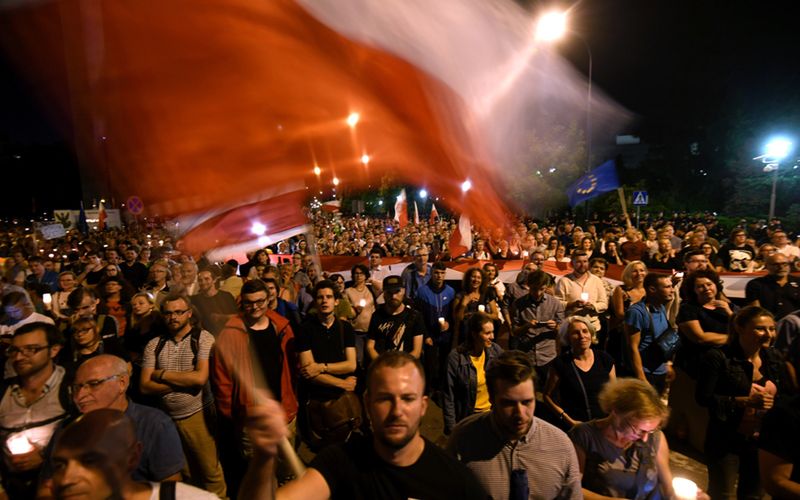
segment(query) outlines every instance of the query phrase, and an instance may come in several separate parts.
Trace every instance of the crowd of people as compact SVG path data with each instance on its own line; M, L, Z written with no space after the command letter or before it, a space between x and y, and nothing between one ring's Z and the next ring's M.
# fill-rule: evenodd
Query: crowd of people
M4 378L0 402L0 436L3 440L2 483L9 498L64 497L87 482L75 478L74 467L95 472L93 492L152 492L164 486L190 496L186 482L219 498L561 498L674 498L666 430L670 417L694 428L670 427L670 440L702 428L710 498L761 498L765 489L775 498L800 498L797 367L800 362L800 280L789 273L800 264L800 248L776 220L763 225L742 223L724 232L713 216L646 216L640 229L621 223L613 215L593 217L581 228L569 220L517 222L504 230L474 231L474 246L462 255L450 255L448 244L454 221L439 220L400 227L388 220L316 214L312 232L248 254L247 261L216 262L184 255L163 228L123 229L47 241L17 229L0 237L3 266L2 326ZM430 400L442 408L446 449L421 436L419 427ZM724 293L720 272L751 272L767 271L748 282L745 299L732 299ZM346 274L320 268L320 255L363 256ZM303 474L280 443L286 438L289 451L302 442L316 455ZM501 281L497 261L522 260L523 267L513 280ZM470 264L460 283L446 280L449 258ZM545 261L569 262L569 273L558 278L544 271ZM618 286L603 277L610 263L625 266ZM381 263L386 256L412 260L398 273Z

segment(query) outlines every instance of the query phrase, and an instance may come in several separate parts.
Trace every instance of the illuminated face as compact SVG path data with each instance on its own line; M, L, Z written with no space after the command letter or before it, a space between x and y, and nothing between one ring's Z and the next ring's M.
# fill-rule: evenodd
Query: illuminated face
M572 260L572 264L575 274L582 275L588 272L589 266L589 260L588 256L584 255L577 255Z
M321 288L316 292L315 302L318 313L323 316L327 316L333 314L335 307L338 305L339 301L335 296L334 290L329 288Z
M162 313L167 323L168 328L172 333L176 333L180 332L189 326L192 315L192 310L190 305L185 300L181 299L165 303L162 307Z
M588 326L581 321L574 321L568 325L568 340L574 352L581 352L591 348L592 336Z
M474 291L480 288L483 278L482 274L478 270L473 270L470 276L469 281L470 286Z
M708 259L705 255L695 255L690 257L688 261L685 264L686 271L689 273L702 269L707 269L709 264Z
M640 264L636 264L631 271L631 278L634 283L642 283L647 273L645 266Z
M442 269L433 269L431 277L431 283L434 288L440 288L444 283L446 274L446 270Z
M139 316L143 316L149 313L153 309L153 305L145 297L139 296L132 299L131 304L132 310L135 315Z
M241 303L244 313L245 320L251 323L255 323L263 317L267 308L268 293L263 291L258 291L258 292L247 294L242 294L241 299Z
M86 348L96 344L99 340L99 335L94 320L90 322L84 322L78 323L76 327L73 330L73 338L75 345L81 348Z
M768 316L759 316L750 321L740 332L740 342L745 345L753 343L753 347L769 347L773 342L776 337L776 328L774 319Z
M714 300L717 295L717 288L715 283L708 278L700 277L695 280L694 290L700 302L705 303Z
M603 278L605 274L606 270L606 266L601 262L596 262L591 266L590 271L591 273L601 278Z
M414 364L408 363L400 367L383 367L376 370L368 382L368 389L365 395L366 409L374 435L381 444L389 448L399 450L406 446L419 432L419 427L427 408L428 399L424 394L424 380Z
M59 285L60 289L64 291L68 291L73 289L75 285L75 276L71 274L65 274L59 277Z
M127 373L114 373L108 363L95 361L91 358L78 367L71 390L73 400L82 414L104 408L109 408L125 399L128 384Z
M533 381L529 379L516 385L509 381L499 379L494 382L495 386L492 401L492 415L501 431L510 439L517 439L526 435L532 425L536 401Z
M23 334L12 337L11 344L7 349L7 356L10 361L17 375L24 378L39 373L49 366L51 358L55 357L58 351L58 346L48 346L46 334L44 330L36 330Z
M476 339L480 345L481 345L485 348L491 347L494 337L494 326L493 322L489 321L481 325L481 330L475 333Z
M660 419L651 418L649 419L638 419L634 417L624 418L614 414L612 426L617 437L622 443L627 444L640 440L646 442L659 428L661 424Z

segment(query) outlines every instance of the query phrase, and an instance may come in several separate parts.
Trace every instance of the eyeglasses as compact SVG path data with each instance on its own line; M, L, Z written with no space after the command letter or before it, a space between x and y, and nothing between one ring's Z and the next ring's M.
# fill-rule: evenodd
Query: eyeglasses
M6 353L7 357L12 358L18 353L22 353L24 357L29 357L34 355L39 352L50 347L50 345L27 345L18 347L13 345L6 348Z
M629 434L637 436L637 438L642 439L646 437L652 436L658 429L658 428L648 431L635 427L629 422L625 422L625 426Z
M81 389L86 388L90 391L97 390L101 385L110 380L120 377L123 374L119 373L101 379L97 379L89 380L83 383L75 383L70 385L69 388L72 394L77 394Z
M252 301L242 300L242 307L245 308L258 308L263 307L267 300L266 298L262 299Z
M185 314L189 311L187 308L186 310L164 311L162 312L163 316L168 318L171 317L177 317L181 316Z

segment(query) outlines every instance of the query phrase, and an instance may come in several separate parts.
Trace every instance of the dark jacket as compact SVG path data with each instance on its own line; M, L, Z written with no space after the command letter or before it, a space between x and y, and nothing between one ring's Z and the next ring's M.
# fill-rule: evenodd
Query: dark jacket
M475 406L477 395L477 372L470 359L469 352L456 349L449 353L448 361L446 386L444 396L444 405L443 410L445 433L449 434L457 422L472 414ZM485 350L484 370L488 370L496 359L504 350L498 345L493 342L490 347Z

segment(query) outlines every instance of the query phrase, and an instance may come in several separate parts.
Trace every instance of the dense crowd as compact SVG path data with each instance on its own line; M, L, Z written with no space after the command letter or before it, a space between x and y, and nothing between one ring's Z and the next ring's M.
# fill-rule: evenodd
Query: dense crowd
M775 497L798 496L798 388L796 369L800 356L800 281L789 273L800 263L800 248L778 221L742 223L723 229L712 214L646 215L637 228L612 215L594 216L580 227L567 218L548 221L520 220L504 229L473 232L473 247L454 257L448 247L455 221L437 220L400 227L392 220L315 213L311 232L250 253L245 261L215 262L182 254L176 240L161 227L127 228L46 240L19 227L0 236L3 277L2 359L5 372L0 403L0 434L5 444L1 478L10 498L65 497L89 483L97 493L112 482L107 471L73 483L71 460L87 470L103 469L97 461L120 462L125 488L182 480L221 498L250 497L255 487L272 496L273 476L282 486L275 495L287 498L592 498L675 498L665 430L670 421L670 439L697 440L705 452L711 498L760 498L764 487ZM447 450L421 437L418 427L430 399L442 408ZM273 445L285 437L295 446L302 442L317 455L303 476ZM767 272L749 281L744 300L727 298L719 272ZM319 256L363 256L346 274L321 268ZM521 260L524 266L513 280L500 281L496 260ZM458 284L445 279L451 258L472 264ZM543 269L545 261L569 262L569 274L555 278ZM619 286L603 278L609 263L624 266ZM399 274L381 263L388 256L410 261ZM108 433L138 450L107 450ZM95 413L91 434L85 416ZM81 433L96 436L81 444Z

